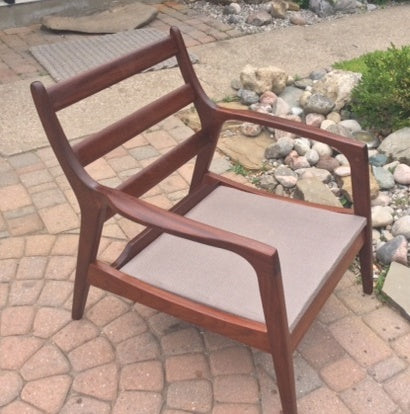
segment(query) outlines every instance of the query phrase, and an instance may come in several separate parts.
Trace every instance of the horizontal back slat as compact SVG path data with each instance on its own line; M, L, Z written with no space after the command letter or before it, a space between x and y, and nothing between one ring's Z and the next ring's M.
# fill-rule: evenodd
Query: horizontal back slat
M60 110L78 101L96 93L152 66L175 55L178 50L174 40L169 37L162 40L100 66L78 75L66 81L59 83L48 88L48 93L55 111Z
M74 151L83 166L87 165L106 154L117 147L160 121L176 112L194 101L195 96L192 88L189 84L185 84L124 118L112 124L100 131L84 139L79 143L73 146Z

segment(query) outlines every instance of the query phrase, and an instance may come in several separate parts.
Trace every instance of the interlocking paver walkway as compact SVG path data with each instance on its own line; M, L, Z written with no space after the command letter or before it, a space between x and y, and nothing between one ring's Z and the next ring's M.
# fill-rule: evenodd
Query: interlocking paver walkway
M74 196L50 148L46 147L0 159L0 410L1 414L42 413L83 414L90 413L182 414L192 412L208 414L268 414L281 412L272 361L268 355L148 308L94 288L90 291L85 317L79 321L71 321L70 313L79 221L79 210ZM410 325L397 312L374 297L363 296L354 274L347 272L302 342L295 356L299 410L301 414L406 414L410 412L409 388L410 384ZM90 173L106 184L116 183L146 165L192 132L176 117L172 117L142 134L89 167ZM0 66L0 84L37 75L42 71L26 52L29 44L60 40L60 36L39 32L38 26L0 31L0 45L3 62ZM99 255L102 260L114 260L126 242L142 226L114 216L106 225ZM167 209L186 193L192 166L188 165L145 195L147 200ZM182 5L161 5L160 18L156 25L173 23L171 18L186 22L185 34L198 23ZM224 158L217 156L213 168L224 169ZM225 172L236 179L244 178Z

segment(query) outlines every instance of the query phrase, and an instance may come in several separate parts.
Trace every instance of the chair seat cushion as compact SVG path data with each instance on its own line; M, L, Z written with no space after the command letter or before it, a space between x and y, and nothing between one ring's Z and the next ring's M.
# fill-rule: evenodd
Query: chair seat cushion
M281 266L288 320L290 328L295 324L327 277L366 224L367 219L349 214L344 214L253 194L223 186L219 186L188 213L186 217L260 241L275 247L278 251ZM170 235L163 234L120 269L125 273L151 284L203 304L259 322L265 322L258 286L256 274L253 268L246 260L232 252L194 242Z

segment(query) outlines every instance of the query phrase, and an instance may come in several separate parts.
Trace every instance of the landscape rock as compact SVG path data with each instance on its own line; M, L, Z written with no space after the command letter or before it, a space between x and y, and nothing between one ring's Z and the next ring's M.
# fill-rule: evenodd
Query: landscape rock
M330 172L326 170L317 168L316 167L312 167L306 169L300 174L301 178L305 179L308 178L315 178L322 182L323 183L328 183L332 178L332 176Z
M379 140L372 134L370 132L361 130L362 131L356 131L352 132L353 137L359 141L360 141L366 144L369 149L376 148L379 144Z
M337 124L340 122L341 122L341 116L338 112L332 111L334 112L330 112L326 117L327 120L330 120Z
M381 152L392 158L393 160L397 160L410 166L410 127L406 127L401 129L394 132L386 137L382 142L378 148L379 152Z
M395 183L394 178L390 171L387 170L382 167L374 167L373 165L372 169L374 176L376 179L378 183L381 190L388 190L394 187Z
M392 229L392 233L394 236L403 235L408 240L410 240L410 215L406 215L406 216L401 217L393 224Z
M293 86L286 86L286 87L280 95L280 98L284 100L290 107L297 107L299 106L300 98L303 93L304 92L300 89Z
M393 210L391 207L385 206L387 207L379 206L375 206L371 208L372 220L372 227L377 228L381 227L385 227L393 223Z
M299 13L291 15L289 19L290 21L293 25L302 26L307 25L307 20L300 14Z
M250 105L259 102L259 96L255 91L248 89L239 89L238 94L240 100L243 105Z
M324 95L329 100L333 102L335 107L331 108L339 112L351 99L351 93L355 86L357 86L361 78L361 74L347 71L337 70L332 70L314 84L312 88L312 93Z
M341 125L349 130L351 133L360 131L362 130L361 126L358 121L357 121L353 119L347 119L339 122L339 125Z
M271 174L265 174L260 178L259 185L262 189L273 192L276 187L277 187L278 183L278 182L275 177Z
M399 164L395 169L393 175L395 181L400 184L405 185L410 185L410 167L406 164ZM410 146L410 141L409 144Z
M333 170L334 174L340 177L350 176L351 174L351 170L350 166L342 165L340 165Z
M334 109L336 103L324 95L319 93L313 93L308 99L304 107L305 113L316 113L326 115Z
M268 12L261 10L254 13L250 14L246 20L246 23L256 26L261 26L269 24L272 20L272 17Z
M387 162L388 159L386 155L377 153L377 154L374 155L369 157L369 164L376 167L380 167L384 166Z
M273 106L278 98L276 94L272 91L269 90L264 92L263 93L260 97L259 102L263 104L267 104Z
M130 4L119 6L90 15L72 16L59 16L55 15L47 16L42 19L42 24L49 29L61 31L68 31L86 33L114 33L143 27L154 19L158 13L157 9L141 2L135 2Z
M232 3L226 6L225 6L224 10L224 14L238 14L241 12L241 8L239 4L237 3Z
M317 168L328 170L328 171L333 172L335 168L339 167L339 162L334 158L328 155L324 155L319 158L319 160L316 165Z
M242 70L240 74L240 79L242 84L245 89L249 89L259 94L268 91L273 91L276 95L280 95L286 87L287 75L283 70L273 66L258 68L251 65L246 65Z
M321 124L325 119L324 115L316 113L310 113L306 115L305 122L308 125L314 126L315 127L320 128Z
M302 156L306 154L310 149L310 143L309 139L305 138L298 138L294 140L294 148L298 155Z
M315 149L311 149L306 152L305 156L311 166L312 166L316 165L320 158L318 153Z
M273 144L269 145L266 149L265 153L265 157L268 159L274 159L283 158L287 156L292 150L294 145L294 141L290 138L284 137L279 139Z
M287 102L280 97L278 97L275 103L274 103L272 111L274 115L279 116L283 116L289 114L290 110L290 107Z
M330 125L325 129L328 131L341 136L349 138L352 138L352 134L350 130L344 126L339 123L340 124L336 124Z
M322 183L319 179L315 177L305 178L301 179L297 182L295 191L294 196L295 198L311 202L327 205L329 206L342 207L342 206L339 200L329 189L326 185Z
M286 188L290 188L295 186L298 180L298 175L293 171L289 168L285 166L280 166L275 170L274 175L276 179L282 186Z
M285 19L287 10L288 10L288 5L286 1L280 0L274 0L271 2L270 13L274 18L278 18Z
M391 203L391 199L386 193L380 192L378 196L375 199L371 200L371 205L374 206L378 205L381 206L387 206Z
M332 148L328 145L324 143L320 142L314 142L312 148L314 150L318 153L320 157L327 156L331 156L333 152Z
M376 258L384 264L389 264L394 261L400 263L404 265L408 265L407 257L408 243L405 237L401 235L395 237L391 240L383 244L376 252Z
M241 126L240 129L243 135L247 136L248 137L255 137L259 135L262 131L262 127L261 125L248 122L244 122Z

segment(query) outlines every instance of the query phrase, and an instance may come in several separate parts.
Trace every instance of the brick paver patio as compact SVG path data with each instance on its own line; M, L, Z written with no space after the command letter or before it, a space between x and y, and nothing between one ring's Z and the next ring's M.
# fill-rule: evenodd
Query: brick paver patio
M192 412L211 414L268 414L281 412L272 363L268 355L142 306L93 288L90 293L85 318L80 321L71 321L70 312L79 220L76 201L50 149L46 147L0 159L0 410L1 414L74 413L93 413L180 414ZM406 414L410 412L410 325L397 312L374 297L363 296L354 275L348 271L299 347L295 357L300 414ZM115 183L148 163L192 132L178 118L172 117L90 166L90 173L106 184ZM11 29L0 32L0 84L37 76L42 70L27 52L28 45L61 39L58 35L40 32L37 25L27 28ZM128 238L140 229L140 225L115 217L107 223L100 249L100 259L114 260ZM146 199L167 209L185 193L192 168L187 165L146 195ZM180 5L162 5L158 25L175 23L172 19L184 22L187 34L191 26L217 40L217 34L199 25ZM221 172L227 164L222 157L217 157L213 167ZM228 33L220 28L218 33Z

